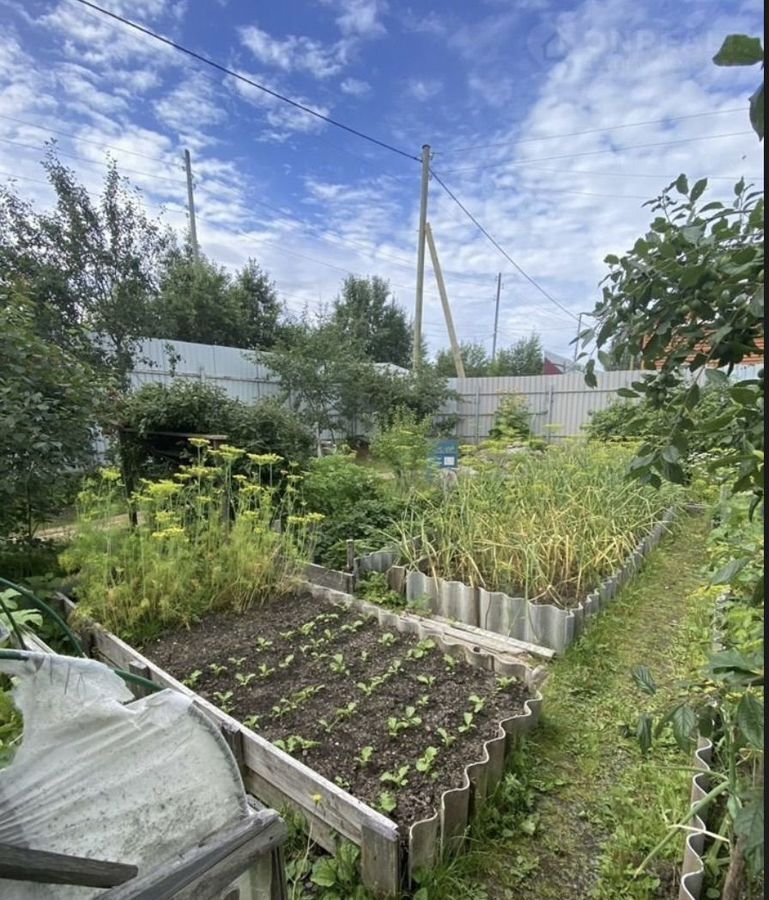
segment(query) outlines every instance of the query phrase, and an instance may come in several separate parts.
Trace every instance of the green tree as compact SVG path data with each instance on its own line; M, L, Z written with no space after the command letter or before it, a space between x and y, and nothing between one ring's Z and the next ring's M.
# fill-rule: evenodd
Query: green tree
M3 469L0 484L0 530L4 534L19 532L29 539L43 520L58 509L73 480L92 460L92 426L99 397L99 381L92 368L71 351L40 335L38 331L34 305L20 290L0 291L0 463Z
M253 259L249 259L233 279L231 290L235 307L242 311L244 326L244 334L232 346L267 349L273 346L278 337L281 306L274 283Z
M481 377L488 374L490 362L486 351L482 344L473 342L460 342L460 353L464 366L466 377ZM450 349L445 348L438 351L435 362L435 368L438 374L444 377L457 377L456 369L453 355Z
M665 446L643 445L633 465L634 476L658 485L662 477L679 482L685 479L680 459L687 452L690 434L696 427L692 412L702 400L699 384L686 375L710 364L731 369L747 355L761 354L759 342L763 337L763 195L740 180L735 186L733 203L700 202L708 186L705 178L691 185L683 174L650 204L656 215L649 230L624 257L606 256L611 271L604 281L603 298L594 309L596 327L582 332L583 342L595 337L600 363L611 362L603 347L610 343L617 352L640 356L644 367L652 370L618 393L627 397L646 396L657 409L678 397ZM726 411L702 421L700 427L720 434L723 451L717 463L735 468L734 491L753 490L758 500L762 497L763 379L746 379L728 387L732 402ZM727 385L727 374L715 368L704 368L709 383ZM586 382L595 384L595 359L586 364Z
M436 367L423 363L416 372L411 370L407 373L381 373L377 395L376 424L381 429L388 429L394 426L397 415L404 413L411 414L419 424L427 420L431 426L431 431L442 434L448 434L458 423L458 416L445 411L446 404L459 398L458 394L449 388L445 377L439 374Z
M341 331L361 344L366 355L375 362L390 363L406 368L410 366L411 356L412 332L404 312L391 298L388 282L377 276L370 278L350 276L344 281L341 293L334 303L331 320Z
M363 343L345 333L336 320L322 317L314 324L306 315L301 321L286 329L270 352L257 354L257 359L275 372L281 383L283 401L301 416L315 434L319 455L323 431L350 438L366 433L373 425L375 408L383 376L366 353Z
M244 346L245 317L233 294L231 278L225 269L202 255L196 260L191 249L188 245L182 249L173 247L164 260L158 299L158 314L155 337L229 346Z
M0 284L24 283L35 310L39 332L69 350L77 350L94 364L123 376L130 370L139 340L153 333L156 323L155 300L161 261L172 241L172 234L164 225L148 216L138 194L119 174L114 160L108 164L101 196L95 201L73 173L58 160L51 148L43 164L56 196L54 208L40 213L7 188L0 189ZM104 337L96 346L88 333Z
M519 376L538 375L542 374L544 363L543 349L540 338L535 332L528 337L521 338L509 347L501 349L498 353L494 362L489 364L488 374L496 376Z

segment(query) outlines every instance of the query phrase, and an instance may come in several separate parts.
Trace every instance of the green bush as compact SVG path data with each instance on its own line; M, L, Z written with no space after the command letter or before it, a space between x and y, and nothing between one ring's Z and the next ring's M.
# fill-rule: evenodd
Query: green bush
M21 581L31 578L59 574L58 556L63 546L52 541L33 540L0 540L0 576L15 582Z
M647 395L640 403L621 399L605 409L593 412L585 430L590 439L600 441L643 441L657 447L663 447L669 445L669 437L675 427L676 418L684 407L687 388L677 389L661 406ZM727 411L734 402L725 389L715 386L703 388L698 405L689 413L696 427L687 432L688 459L697 454L709 453L721 446L722 437L705 424Z
M495 422L489 432L489 437L495 440L521 441L527 439L531 436L531 429L530 422L532 413L528 410L524 396L512 393L505 396L500 401L495 417Z
M145 385L127 396L120 411L119 424L130 430L124 442L125 461L139 476L154 477L169 473L176 467L179 450L188 447L183 440L153 435L152 432L167 432L226 435L228 442L252 453L276 453L284 459L301 463L307 460L313 445L313 437L296 415L272 399L246 404L230 397L220 388L201 381L191 381L178 379L167 385L154 383Z
M399 513L401 505L383 478L370 469L355 462L354 454L343 451L312 460L301 484L302 498L308 510L326 516L315 532L315 561L331 568L343 568L346 562L346 540L355 539L357 553L378 549L382 544L380 533Z
M388 465L399 479L410 478L426 474L433 444L430 434L431 424L429 420L419 420L411 410L402 409L395 412L391 425L377 434L371 445L372 456Z
M92 428L99 398L99 384L92 369L73 354L38 334L33 310L26 296L14 292L9 295L0 292L0 457L2 464L0 483L0 535L22 534L30 540L39 525L67 505L74 477L92 465Z

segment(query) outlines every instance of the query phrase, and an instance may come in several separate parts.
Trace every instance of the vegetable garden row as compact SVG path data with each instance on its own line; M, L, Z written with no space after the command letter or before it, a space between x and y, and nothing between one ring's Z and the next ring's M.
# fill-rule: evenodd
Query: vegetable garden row
M541 665L514 641L491 646L470 630L449 632L428 596L408 594L409 577L451 583L501 604L508 591L531 604L572 611L614 576L628 577L670 508L685 501L685 490L672 485L658 491L626 480L630 449L577 444L493 456L477 454L451 487L429 473L397 478L339 455L317 460L306 474L275 456L247 454L227 444L213 450L203 439L192 439L189 461L169 478L145 482L129 500L138 521L133 529L108 517L123 489L119 470L106 469L81 492L77 534L61 559L73 575L70 622L89 634L95 654L111 664L148 673L157 683L194 693L205 710L235 734L248 787L262 802L295 810L309 825L311 837L329 850L338 850L340 838L359 846L362 881L380 895L400 891L419 867L434 865L443 852L458 849L469 821L501 776L513 746L539 717ZM352 578L357 592L381 608L329 590L308 589L306 564L329 559L327 534L339 534L332 510L356 504L355 487L379 505L381 527L358 542L359 549L389 548L390 572Z

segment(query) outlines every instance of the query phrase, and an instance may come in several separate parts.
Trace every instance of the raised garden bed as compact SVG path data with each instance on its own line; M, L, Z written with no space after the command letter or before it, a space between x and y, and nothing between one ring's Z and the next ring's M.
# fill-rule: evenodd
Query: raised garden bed
M171 632L144 646L142 654L97 626L92 626L92 652L109 663L147 673L155 682L193 694L202 709L224 726L242 768L247 789L260 800L278 808L287 804L307 818L313 839L333 852L340 837L361 846L362 881L379 894L396 894L415 869L434 864L443 852L457 849L470 818L502 775L504 763L517 738L536 723L541 702L533 669L511 656L486 652L432 629L429 622L388 614L389 629L342 598L335 602L306 594L243 615L211 614L190 630Z
M654 528L639 541L634 551L621 567L582 599L575 599L572 605L557 606L551 603L541 602L444 579L421 571L394 566L387 572L390 585L405 583L406 606L418 604L419 608L453 621L563 653L579 636L590 618L601 611L623 585L640 569L646 556L658 544L675 517L676 508L670 508Z

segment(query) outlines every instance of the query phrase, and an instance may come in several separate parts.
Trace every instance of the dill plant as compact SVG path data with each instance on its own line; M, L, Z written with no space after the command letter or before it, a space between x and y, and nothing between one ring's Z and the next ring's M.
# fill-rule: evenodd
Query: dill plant
M62 566L77 574L78 611L131 641L147 639L173 626L188 626L206 612L221 610L241 611L289 595L296 587L303 565L309 558L315 523L323 517L316 514L301 514L296 500L298 475L288 472L285 489L278 490L272 471L282 460L276 454L251 454L226 444L214 449L203 439L191 439L198 457L168 479L145 480L128 501L138 516L134 529L105 515L124 488L119 471L107 468L87 484L79 496L78 521L74 541L61 558Z

